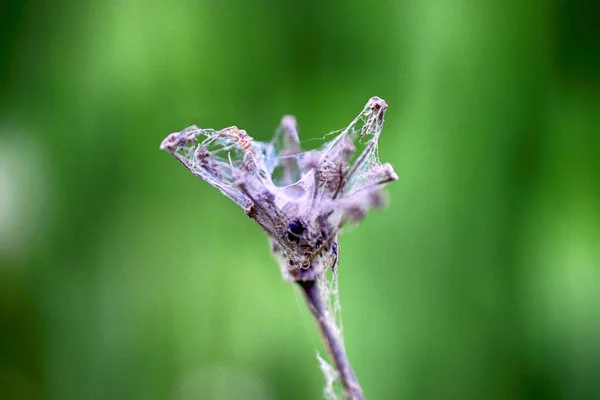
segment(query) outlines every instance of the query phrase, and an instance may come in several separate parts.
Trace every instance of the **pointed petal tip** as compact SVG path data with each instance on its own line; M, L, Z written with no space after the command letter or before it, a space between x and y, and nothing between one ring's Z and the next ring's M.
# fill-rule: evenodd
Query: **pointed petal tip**
M177 140L179 133L180 132L176 132L169 134L161 143L159 147L160 150L164 150L171 151L176 144L177 144Z
M386 110L388 107L386 101L381 98L377 96L372 96L369 100L366 106L368 108L378 110Z

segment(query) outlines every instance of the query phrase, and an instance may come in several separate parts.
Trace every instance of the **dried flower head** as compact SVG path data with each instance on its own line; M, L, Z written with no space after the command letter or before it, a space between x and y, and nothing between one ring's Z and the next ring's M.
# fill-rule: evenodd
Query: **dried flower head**
M390 164L379 163L377 152L378 139L382 129L387 104L380 98L372 97L358 116L344 129L328 134L326 138L332 137L320 149L301 152L295 117L285 115L271 143L257 142L243 130L234 126L220 130L200 129L195 126L169 135L161 144L160 148L169 151L190 171L216 188L243 208L247 215L258 223L271 239L273 253L280 259L282 274L287 281L303 281L315 279L327 269L337 267L338 231L345 222L356 223L363 219L369 209L381 207L384 203L380 187L398 178Z
M283 279L298 282L305 291L311 310L316 317L340 375L347 397L361 399L362 392L347 360L341 339L341 330L329 314L330 304L323 304L315 289L327 269L336 271L338 260L338 234L344 223L357 223L364 218L369 209L381 207L385 202L380 188L398 178L390 164L380 164L378 157L378 140L382 130L387 103L379 97L372 97L362 111L346 128L326 135L324 144L318 149L301 151L296 121L291 115L284 116L272 141L268 143L254 141L245 131L234 126L220 130L200 129L194 126L167 136L159 148L169 151L190 171L216 188L244 209L247 215L258 223L268 235L273 253L279 258Z

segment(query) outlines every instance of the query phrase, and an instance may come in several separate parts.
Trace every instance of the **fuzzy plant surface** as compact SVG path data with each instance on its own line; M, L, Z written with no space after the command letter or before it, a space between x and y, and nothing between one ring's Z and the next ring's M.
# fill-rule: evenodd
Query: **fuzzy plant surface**
M322 146L316 149L302 151L296 121L292 116L284 116L271 143L257 142L243 130L235 126L219 130L203 129L193 126L166 136L159 148L168 151L192 173L216 188L241 207L248 216L257 222L268 236L273 254L278 261L283 279L298 284L319 329L333 367L318 355L319 361L326 377L325 398L338 399L334 383L339 380L345 398L356 400L364 399L364 395L346 354L343 341L337 280L339 256L338 234L345 224L356 224L364 218L369 210L382 207L385 202L381 188L398 178L391 165L380 163L378 155L378 140L382 131L387 104L380 97L372 97L357 117L345 128L325 135Z

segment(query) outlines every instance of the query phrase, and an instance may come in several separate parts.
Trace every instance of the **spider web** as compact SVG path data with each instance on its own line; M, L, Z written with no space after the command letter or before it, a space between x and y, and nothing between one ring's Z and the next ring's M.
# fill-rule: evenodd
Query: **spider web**
M191 172L219 190L245 210L256 201L251 195L271 196L277 215L263 220L256 219L274 241L273 233L277 232L278 217L294 215L311 216L313 224L318 224L318 216L327 215L330 223L338 229L346 222L356 222L363 218L369 208L378 207L382 202L379 192L381 185L397 178L391 166L380 162L378 154L378 142L384 122L384 111L388 108L384 100L373 96L360 113L346 128L328 133L321 139L322 145L316 149L302 151L300 144L295 118L290 116L284 117L272 141L267 143L254 141L246 132L234 126L220 130L203 129L193 126L170 135L161 143L161 148L169 151ZM315 260L317 275L318 290L325 308L325 317L333 325L336 337L343 346L343 328L337 274L338 252L335 256L329 255ZM318 359L326 378L325 396L329 399L339 399L339 393L335 384L338 378L338 372L317 354ZM286 261L283 257L280 261L282 274L286 280L293 280L287 269ZM336 230L334 241L339 252Z
M343 348L345 348L343 337L343 325L340 300L337 270L333 270L318 279L318 284L319 294L324 301L326 317L334 327L335 333ZM325 399L330 400L338 400L343 398L343 391L339 381L339 374L337 370L317 353L317 358L322 371L325 377L325 386L323 392Z

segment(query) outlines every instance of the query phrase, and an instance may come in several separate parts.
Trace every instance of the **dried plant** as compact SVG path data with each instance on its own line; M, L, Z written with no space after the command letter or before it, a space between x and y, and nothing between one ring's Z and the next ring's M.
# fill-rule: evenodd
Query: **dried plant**
M338 234L345 223L355 224L364 218L369 209L381 207L385 202L380 188L398 178L390 164L380 164L378 157L378 141L384 121L384 115L387 105L381 98L372 97L360 114L344 129L326 135L324 144L318 149L301 151L295 117L284 116L273 140L269 143L256 142L244 131L234 126L220 130L200 129L194 126L167 136L159 148L169 151L191 172L218 189L242 208L248 216L256 221L269 236L272 252L279 261L282 275L286 281L295 282L301 287L311 312L315 318L334 368L319 358L328 383L325 389L326 398L336 398L332 383L339 377L345 397L354 400L365 398L347 357L343 343L337 280L339 249Z

